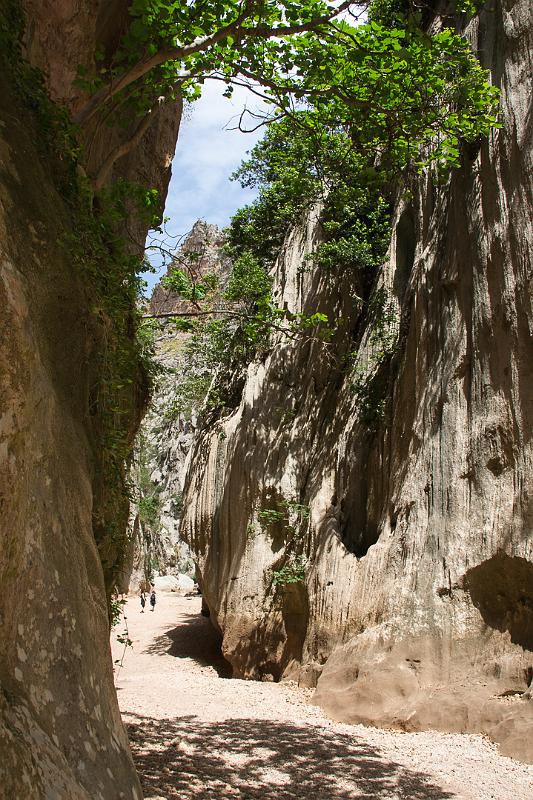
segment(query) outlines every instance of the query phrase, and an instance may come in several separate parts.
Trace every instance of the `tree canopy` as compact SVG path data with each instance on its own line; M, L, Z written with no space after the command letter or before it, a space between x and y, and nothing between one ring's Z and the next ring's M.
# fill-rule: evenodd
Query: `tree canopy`
M233 77L240 62L253 74L274 57L279 63L287 53L286 44L303 32L328 28L331 20L343 11L361 4L347 0L331 3L320 0L306 0L302 2L286 0L193 0L187 3L177 0L133 0L130 7L131 23L112 66L103 64L98 76L87 76L87 86L97 90L75 120L83 125L105 103L122 92L141 107L149 108L154 99L153 89L157 90L157 95L172 98L177 92L193 99L198 94L198 81L221 73L225 77Z
M437 162L447 166L459 163L459 141L485 136L496 122L497 90L491 86L465 39L447 26L430 35L421 26L414 0L381 0L370 7L370 21L359 23L368 2L312 0L221 0L217 2L169 0L133 0L130 8L131 22L111 65L101 56L97 74L79 77L92 96L74 119L83 126L108 103L112 118L141 119L131 144L143 135L154 108L179 96L192 101L201 94L201 85L207 80L223 81L229 96L235 85L246 86L266 102L270 110L254 126L290 118L296 127L304 128L302 135L317 140L333 131L342 130L363 163L370 157L397 170L413 159L421 165ZM124 153L123 144L96 180L97 188L105 183L113 159Z
M302 4L269 2L262 5L222 4L200 14L203 27L191 28L200 47L184 56L183 32L153 46L149 57L160 59L165 47L181 48L178 58L158 65L154 81L194 99L206 79L222 80L229 95L234 85L244 85L267 102L270 112L252 119L252 125L266 125L266 133L234 176L242 185L260 190L256 201L236 212L227 232L228 246L235 267L223 298L235 306L222 318L208 314L210 288L204 281L199 288L205 305L199 325L183 318L182 327L196 330L197 348L208 354L209 367L223 366L228 374L237 371L268 344L271 330L283 331L285 335L332 341L339 322L316 313L306 316L278 308L272 296L269 273L288 231L308 206L320 200L322 240L311 260L335 279L349 269L353 300L360 308L369 304L371 289L388 245L394 192L406 170L434 169L440 179L461 162L463 142L474 142L486 136L497 123L498 94L464 38L444 24L428 34L410 0L378 0L370 6L369 20L356 25L336 16L334 6L320 2ZM198 286L178 264L165 279L167 287L190 300L198 300ZM160 20L144 17L135 34L146 48L147 20L157 28ZM137 95L139 111L145 102L150 83ZM193 3L182 14L189 19L197 6ZM179 60L179 89L172 81ZM139 64L138 52L132 49L131 65ZM386 298L377 316L388 315ZM363 4L349 4L358 14ZM224 9L216 19L214 8Z
M290 0L194 0L186 4L178 0L133 0L130 8L131 22L111 65L101 53L97 74L79 78L93 94L75 120L83 125L105 104L113 100L115 109L144 115L157 103L175 98L178 94L192 100L199 96L204 80L223 80L231 93L231 85L244 83L254 90L261 86L273 107L273 117L289 112L294 104L309 98L321 115L343 120L356 112L376 111L374 122L387 127L390 137L401 128L394 117L398 103L408 101L408 109L416 113L422 107L433 114L425 120L430 127L442 124L443 116L435 110L451 99L458 77L464 94L466 73L471 73L475 84L467 91L481 91L473 57L465 41L448 28L433 37L423 33L418 25L420 15L414 14L411 0L401 0L407 15L380 12L366 25L358 24L368 2L309 0L297 3ZM486 96L478 96L478 111ZM397 19L405 19L406 25L397 25Z

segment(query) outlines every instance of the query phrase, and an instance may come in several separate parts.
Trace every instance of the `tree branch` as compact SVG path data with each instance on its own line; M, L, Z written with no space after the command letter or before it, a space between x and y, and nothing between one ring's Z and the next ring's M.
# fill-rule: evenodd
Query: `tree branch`
M280 120L284 117L284 113L273 117L271 116L265 117L255 113L246 108L244 108L238 116L238 124L231 127L226 126L227 130L232 131L237 130L243 133L252 133L267 125ZM244 127L244 118L246 114L253 118L262 120L252 127L248 128Z
M231 312L225 309L220 310L214 310L183 312L163 312L156 314L143 314L141 319L152 319L175 318L179 318L183 317L192 318L210 316L215 314L243 318L252 318L248 315L240 314L236 312ZM192 302L187 300L184 302Z
M264 39L287 36L311 31L328 23L339 14L354 4L354 0L345 0L329 14L318 17L306 23L284 26L267 26L263 24L247 27L242 24L252 15L254 8L254 0L248 0L242 12L231 22L212 34L196 38L190 44L172 47L168 46L164 47L152 56L140 60L127 71L94 94L87 103L73 118L74 123L83 126L97 113L100 107L121 91L156 67L170 60L181 61L196 53L205 51L232 35L239 34L241 38Z
M127 71L94 94L85 106L74 116L73 120L76 124L83 125L87 123L99 109L105 103L118 93L146 74L152 69L169 60L181 60L189 56L207 49L211 46L223 40L235 32L236 28L248 17L252 10L253 2L248 0L243 11L237 16L235 20L209 36L198 37L188 45L172 47L164 47L152 56L140 60Z
M100 168L94 180L94 188L97 192L103 188L116 161L131 151L140 141L148 129L154 117L154 113L159 105L159 103L151 109L139 123L133 134L129 140L118 145L106 158Z
M332 344L319 337L306 334L305 329L300 330L288 328L269 320L262 320L254 315L241 311L223 309L217 310L213 310L182 312L163 312L156 314L141 315L143 320L172 318L176 319L183 318L194 318L207 317L215 315L223 315L228 319L253 320L263 324L268 328L282 334L293 341L312 342L319 342L326 347Z

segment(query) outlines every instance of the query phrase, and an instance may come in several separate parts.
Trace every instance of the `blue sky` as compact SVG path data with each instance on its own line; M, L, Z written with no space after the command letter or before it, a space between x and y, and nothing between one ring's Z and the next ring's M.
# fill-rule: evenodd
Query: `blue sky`
M237 182L230 181L229 177L262 134L263 129L249 135L228 129L236 124L236 117L245 105L251 110L256 110L260 101L244 89L237 88L231 101L222 97L224 86L216 82L206 83L201 99L187 108L182 123L172 167L172 178L166 203L165 216L171 217L165 228L172 237L181 236L189 231L196 220L203 219L209 223L225 226L234 212L241 206L251 201L256 194L250 190L243 190ZM145 274L149 292L164 270L155 275ZM161 263L160 257L149 254L151 263L157 265Z

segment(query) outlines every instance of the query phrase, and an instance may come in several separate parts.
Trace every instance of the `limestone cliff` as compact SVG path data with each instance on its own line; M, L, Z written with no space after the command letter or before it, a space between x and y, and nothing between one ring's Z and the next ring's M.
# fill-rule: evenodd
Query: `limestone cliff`
M467 33L502 92L502 128L474 150L464 151L463 166L440 188L428 177L413 184L413 201L397 208L389 256L364 315L350 305L350 284L332 286L324 275L301 267L321 236L318 208L288 237L275 271L277 299L293 311L319 311L345 318L347 331L334 341L338 354L353 352L350 372L340 370L317 344L277 341L267 357L249 366L240 404L203 429L193 447L185 492L183 529L197 557L205 597L235 675L271 679L294 677L317 686L316 700L338 719L401 727L486 732L509 754L533 761L533 705L530 688L533 675L533 627L532 446L531 287L533 232L531 214L532 125L531 90L533 11L529 0L499 0L469 23Z
M61 153L55 123L60 117L44 99L37 74L28 72L17 43L18 3L2 0L0 114L0 243L2 312L0 415L1 470L0 571L0 794L5 798L81 800L139 799L141 794L118 709L109 646L108 596L119 564L127 514L121 458L102 458L103 451L113 455L110 428L123 449L130 446L146 400L146 381L134 344L133 306L124 308L120 330L102 308L96 285L108 265L96 245L89 210L83 211L68 164L69 153ZM128 2L102 3L92 0L41 4L28 0L23 56L43 72L48 93L72 110L83 100L73 83L77 65L90 64L100 44L113 54L127 16ZM180 115L166 110L166 135L147 161L147 140L114 164L106 179L124 177L160 187L164 195ZM84 132L89 174L93 177L118 144L127 142L128 130L109 128ZM128 358L128 383L115 381L112 389L121 411L113 413L108 405L112 343ZM146 232L137 224L130 249L139 253ZM82 231L76 224L82 214L88 225ZM6 64L7 44L13 57Z
M0 780L5 798L77 798L141 797L117 707L108 642L109 628L103 573L93 532L93 471L92 434L87 414L87 377L82 371L90 350L89 332L96 333L81 282L74 273L60 241L68 229L68 214L35 145L31 116L24 114L3 79L1 96L9 105L2 108L2 176L0 229L2 268L1 404L2 458L2 546L0 562L2 589L0 620L0 738L2 745Z

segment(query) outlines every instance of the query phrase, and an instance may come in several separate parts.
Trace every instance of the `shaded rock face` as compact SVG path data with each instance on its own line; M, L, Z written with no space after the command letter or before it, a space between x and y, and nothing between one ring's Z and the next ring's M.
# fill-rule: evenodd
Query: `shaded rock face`
M27 22L25 34L26 55L30 63L43 71L51 98L72 113L78 112L87 100L87 94L75 84L80 66L91 76L95 68L95 54L99 48L103 55L105 65L111 64L129 23L130 0L46 0L22 0ZM171 173L171 166L182 113L182 102L178 101L161 107L153 112L149 128L133 149L123 154L107 171L103 186L119 178L159 191L162 212ZM120 125L114 125L105 106L83 130L81 136L85 149L87 173L94 179L112 152L130 140L138 124L136 119L127 124L122 120ZM142 250L147 229L131 221L129 232L134 249Z
M64 244L72 234L72 214L55 186L59 166L51 163L32 115L24 106L2 70L0 90L0 290L2 307L0 409L0 581L0 783L2 796L29 800L56 797L66 800L137 800L142 797L117 705L109 643L109 624L103 570L95 541L94 520L105 477L95 475L98 418L89 401L99 374L99 342L103 333L92 311L87 282L71 259ZM89 65L99 42L114 47L100 38L103 29L117 40L129 4L88 2L28 3L26 40L29 63L43 69L51 96L74 110L84 101L71 84L78 64ZM116 165L111 175L146 180L165 190L179 119L167 117L167 140L147 158L147 141ZM91 175L125 133L108 127L89 155ZM133 432L141 412L136 376L126 391L132 413L121 421ZM105 11L113 12L108 25L99 24ZM139 226L135 235L145 238Z
M158 380L157 389L139 430L132 473L132 481L140 493L141 499L131 505L131 551L127 560L127 570L123 580L122 591L135 593L152 582L155 576L181 573L194 574L194 565L189 548L179 534L179 529L182 505L182 492L186 460L197 425L197 414L186 415L173 412L172 405L175 383L183 367L188 334L176 334L171 325L159 329L156 338L155 359L165 370ZM143 500L146 496L153 498L153 513L148 517L143 512Z
M90 333L94 327L83 291L60 244L68 218L35 146L36 134L3 80L0 95L8 105L2 109L0 214L2 331L0 348L1 374L1 521L0 579L3 586L0 603L0 784L6 798L101 798L141 798L117 706L109 647L109 627L103 574L93 534L92 441L87 412L88 377L83 368L90 353Z
M375 286L374 298L385 297L389 311L385 331L367 311L361 318L348 297L356 287L354 275L334 281L301 267L321 236L317 209L288 237L275 272L278 300L295 311L319 311L344 317L351 336L338 334L337 352L353 351L354 372L341 372L317 345L278 342L263 362L250 365L240 405L201 433L194 446L186 486L184 528L198 560L205 597L213 621L223 634L223 651L237 675L260 678L294 677L317 688L316 701L340 720L405 728L486 732L508 753L533 761L531 575L533 564L531 457L532 420L531 289L533 234L531 214L532 108L527 76L531 73L533 11L528 0L500 3L470 23L468 32L502 92L502 128L476 150L464 154L464 166L439 188L427 177L418 183L412 204L397 209L389 257Z

